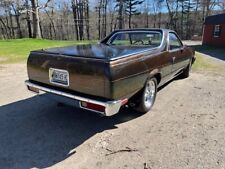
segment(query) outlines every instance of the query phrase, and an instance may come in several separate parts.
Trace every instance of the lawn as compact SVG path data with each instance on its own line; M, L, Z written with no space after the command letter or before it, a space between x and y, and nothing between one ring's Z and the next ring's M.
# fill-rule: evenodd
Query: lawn
M55 47L65 46L77 44L81 44L96 43L96 41L60 41L41 39L18 39L14 40L0 40L0 64L11 63L25 62L30 52L30 51L44 48ZM196 52L196 55L197 59L194 65L193 66L193 70L212 70L218 69L218 65L217 65L209 59L205 57L202 53Z
M204 71L217 72L225 72L225 63L223 62L221 62L217 60L213 60L212 58L208 58L205 54L198 52L195 53L196 59L196 60L193 66L193 70L196 71L202 71L206 72Z
M45 48L53 47L68 46L68 45L81 44L94 43L97 41L60 41L41 39L16 39L14 40L0 40L0 64L7 63L11 63L22 62L26 61L27 58L30 52L30 51Z
M202 54L198 52L195 53L196 59L196 60L193 66L193 70L211 70L215 68L216 66L215 64L211 62L208 58L204 57L203 54Z

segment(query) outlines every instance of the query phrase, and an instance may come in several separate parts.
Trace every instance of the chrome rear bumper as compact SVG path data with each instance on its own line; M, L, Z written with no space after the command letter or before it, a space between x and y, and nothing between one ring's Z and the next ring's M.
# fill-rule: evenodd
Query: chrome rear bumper
M52 89L39 85L32 83L31 82L27 80L25 83L28 88L28 90L38 93L42 93L45 92L54 94L62 96L69 98L74 99L80 102L81 103L82 101L85 102L94 104L103 106L105 107L105 111L104 112L98 111L91 109L83 107L79 104L80 106L79 107L83 109L88 109L88 110L96 112L106 116L111 116L119 112L121 106L125 104L127 101L127 99L121 100L110 101L104 102L87 98L78 96L68 93ZM30 89L33 88L34 90Z

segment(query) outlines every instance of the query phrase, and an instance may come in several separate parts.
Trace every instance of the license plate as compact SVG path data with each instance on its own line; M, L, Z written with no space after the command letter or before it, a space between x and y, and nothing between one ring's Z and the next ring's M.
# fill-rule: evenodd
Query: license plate
M64 86L69 86L69 75L68 71L59 69L50 68L49 71L49 77L50 83L51 83Z

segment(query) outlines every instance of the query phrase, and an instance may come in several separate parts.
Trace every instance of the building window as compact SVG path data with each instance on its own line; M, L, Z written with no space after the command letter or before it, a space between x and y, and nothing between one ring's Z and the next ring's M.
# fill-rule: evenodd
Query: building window
M221 30L221 26L219 25L215 25L214 28L214 35L213 33L214 37L219 37L220 35Z

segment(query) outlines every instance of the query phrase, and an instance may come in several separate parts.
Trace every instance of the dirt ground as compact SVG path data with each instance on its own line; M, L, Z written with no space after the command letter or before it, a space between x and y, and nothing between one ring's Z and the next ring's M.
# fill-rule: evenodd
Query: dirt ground
M112 117L101 117L93 113L69 107L57 107L55 102L33 94L27 91L24 85L24 80L27 79L25 64L16 64L12 65L0 65L0 72L0 169L58 168L65 169L89 169L93 168L104 169L167 169L225 169L225 79L224 72L219 73L199 72L193 72L189 78L181 80L178 79L171 82L163 88L159 90L155 105L149 113L141 115L126 108L122 109L120 113Z

